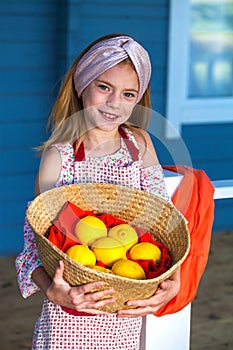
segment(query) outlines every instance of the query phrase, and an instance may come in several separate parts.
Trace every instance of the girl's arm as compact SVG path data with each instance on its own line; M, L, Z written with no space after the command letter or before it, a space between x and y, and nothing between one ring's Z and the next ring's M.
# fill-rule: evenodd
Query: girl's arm
M24 248L22 252L16 257L15 263L17 274L18 282L21 293L25 299L39 290L39 284L34 282L33 276L35 271L39 271L43 270L41 261L37 249L33 231L25 216L24 225ZM53 187L59 174L61 166L61 162L60 157L58 152L54 147L48 152L44 154L46 155L42 157L41 166L43 170L43 177L37 175L36 186L36 195L45 190ZM48 167L49 171L48 173L44 173L45 166Z

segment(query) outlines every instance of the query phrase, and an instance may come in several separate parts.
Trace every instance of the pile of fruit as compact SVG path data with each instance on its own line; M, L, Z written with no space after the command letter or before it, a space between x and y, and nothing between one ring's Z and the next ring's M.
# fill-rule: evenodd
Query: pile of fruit
M66 252L68 256L77 262L89 267L103 272L112 273L124 277L136 279L146 279L146 274L144 270L141 266L138 261L146 261L151 260L156 264L160 264L161 255L161 251L158 246L150 242L139 242L138 233L133 227L128 224L119 224L109 229L106 226L104 222L97 217L87 215L79 220L75 227L74 233L78 240L82 244L76 244L70 247Z

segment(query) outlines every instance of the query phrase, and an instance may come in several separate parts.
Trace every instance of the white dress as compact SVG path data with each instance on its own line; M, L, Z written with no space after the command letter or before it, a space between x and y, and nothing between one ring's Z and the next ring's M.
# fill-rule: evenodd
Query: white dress
M121 349L128 350L140 350L140 337L142 325L142 318L117 318L115 313L108 315L75 316L63 311L60 306L54 304L45 298L41 314L36 323L33 339L32 349L43 350L54 349L65 350L77 349L84 350L117 350ZM60 153L62 161L62 170L58 181L55 187L66 185L73 183L96 182L102 182L118 184L130 187L141 189L169 200L166 190L164 181L162 168L159 164L148 168L143 168L142 163L142 159L133 135L128 129L124 128L125 137L121 137L121 147L117 152L112 155L98 158L85 158L78 162L74 154L73 146L69 144L63 146L55 145ZM23 296L27 297L39 289L32 280L31 275L34 269L41 265L35 245L33 234L25 220L25 247L23 252L16 258L16 266L18 274L19 287ZM31 263L24 264L27 258ZM130 141L130 148L128 141Z

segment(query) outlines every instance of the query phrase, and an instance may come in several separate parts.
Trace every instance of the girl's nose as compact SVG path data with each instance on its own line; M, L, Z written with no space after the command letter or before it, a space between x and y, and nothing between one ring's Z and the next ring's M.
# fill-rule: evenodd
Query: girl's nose
M114 108L117 108L119 105L121 101L121 95L116 92L112 92L112 93L108 95L106 102L106 104Z

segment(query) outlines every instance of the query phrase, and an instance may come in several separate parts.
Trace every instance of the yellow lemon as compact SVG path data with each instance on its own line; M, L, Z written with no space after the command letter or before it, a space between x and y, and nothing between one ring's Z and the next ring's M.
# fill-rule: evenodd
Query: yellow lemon
M159 248L155 245L153 243L147 242L140 242L142 243L135 244L130 250L129 254L131 259L134 260L149 260L151 259L155 261L155 262L160 260L161 258L161 252Z
M79 263L86 266L93 265L95 265L96 261L96 258L94 253L85 245L74 245L67 250L66 253L70 258Z
M116 262L115 262L113 266L112 267L112 272L117 275L124 277L135 279L146 279L146 276L144 271L141 266L137 263L133 261L129 260L120 260Z
M86 216L79 220L75 227L75 233L80 242L85 245L91 246L92 243L97 239L101 237L106 237L107 235L107 230L106 226L103 221L96 217L92 216Z
M119 241L125 246L126 250L129 250L132 246L138 242L138 237L137 233L134 229L133 227L132 227L128 224L119 224L110 229L108 233L108 236L113 238Z
M93 265L89 266L89 267L101 272L110 273L111 273L113 272L109 269L98 265Z
M97 260L103 262L105 265L110 266L116 261L120 259L126 259L126 255L125 248L120 242L110 237L104 237L106 238L101 238L97 240L92 244L91 248L93 251L95 255Z

